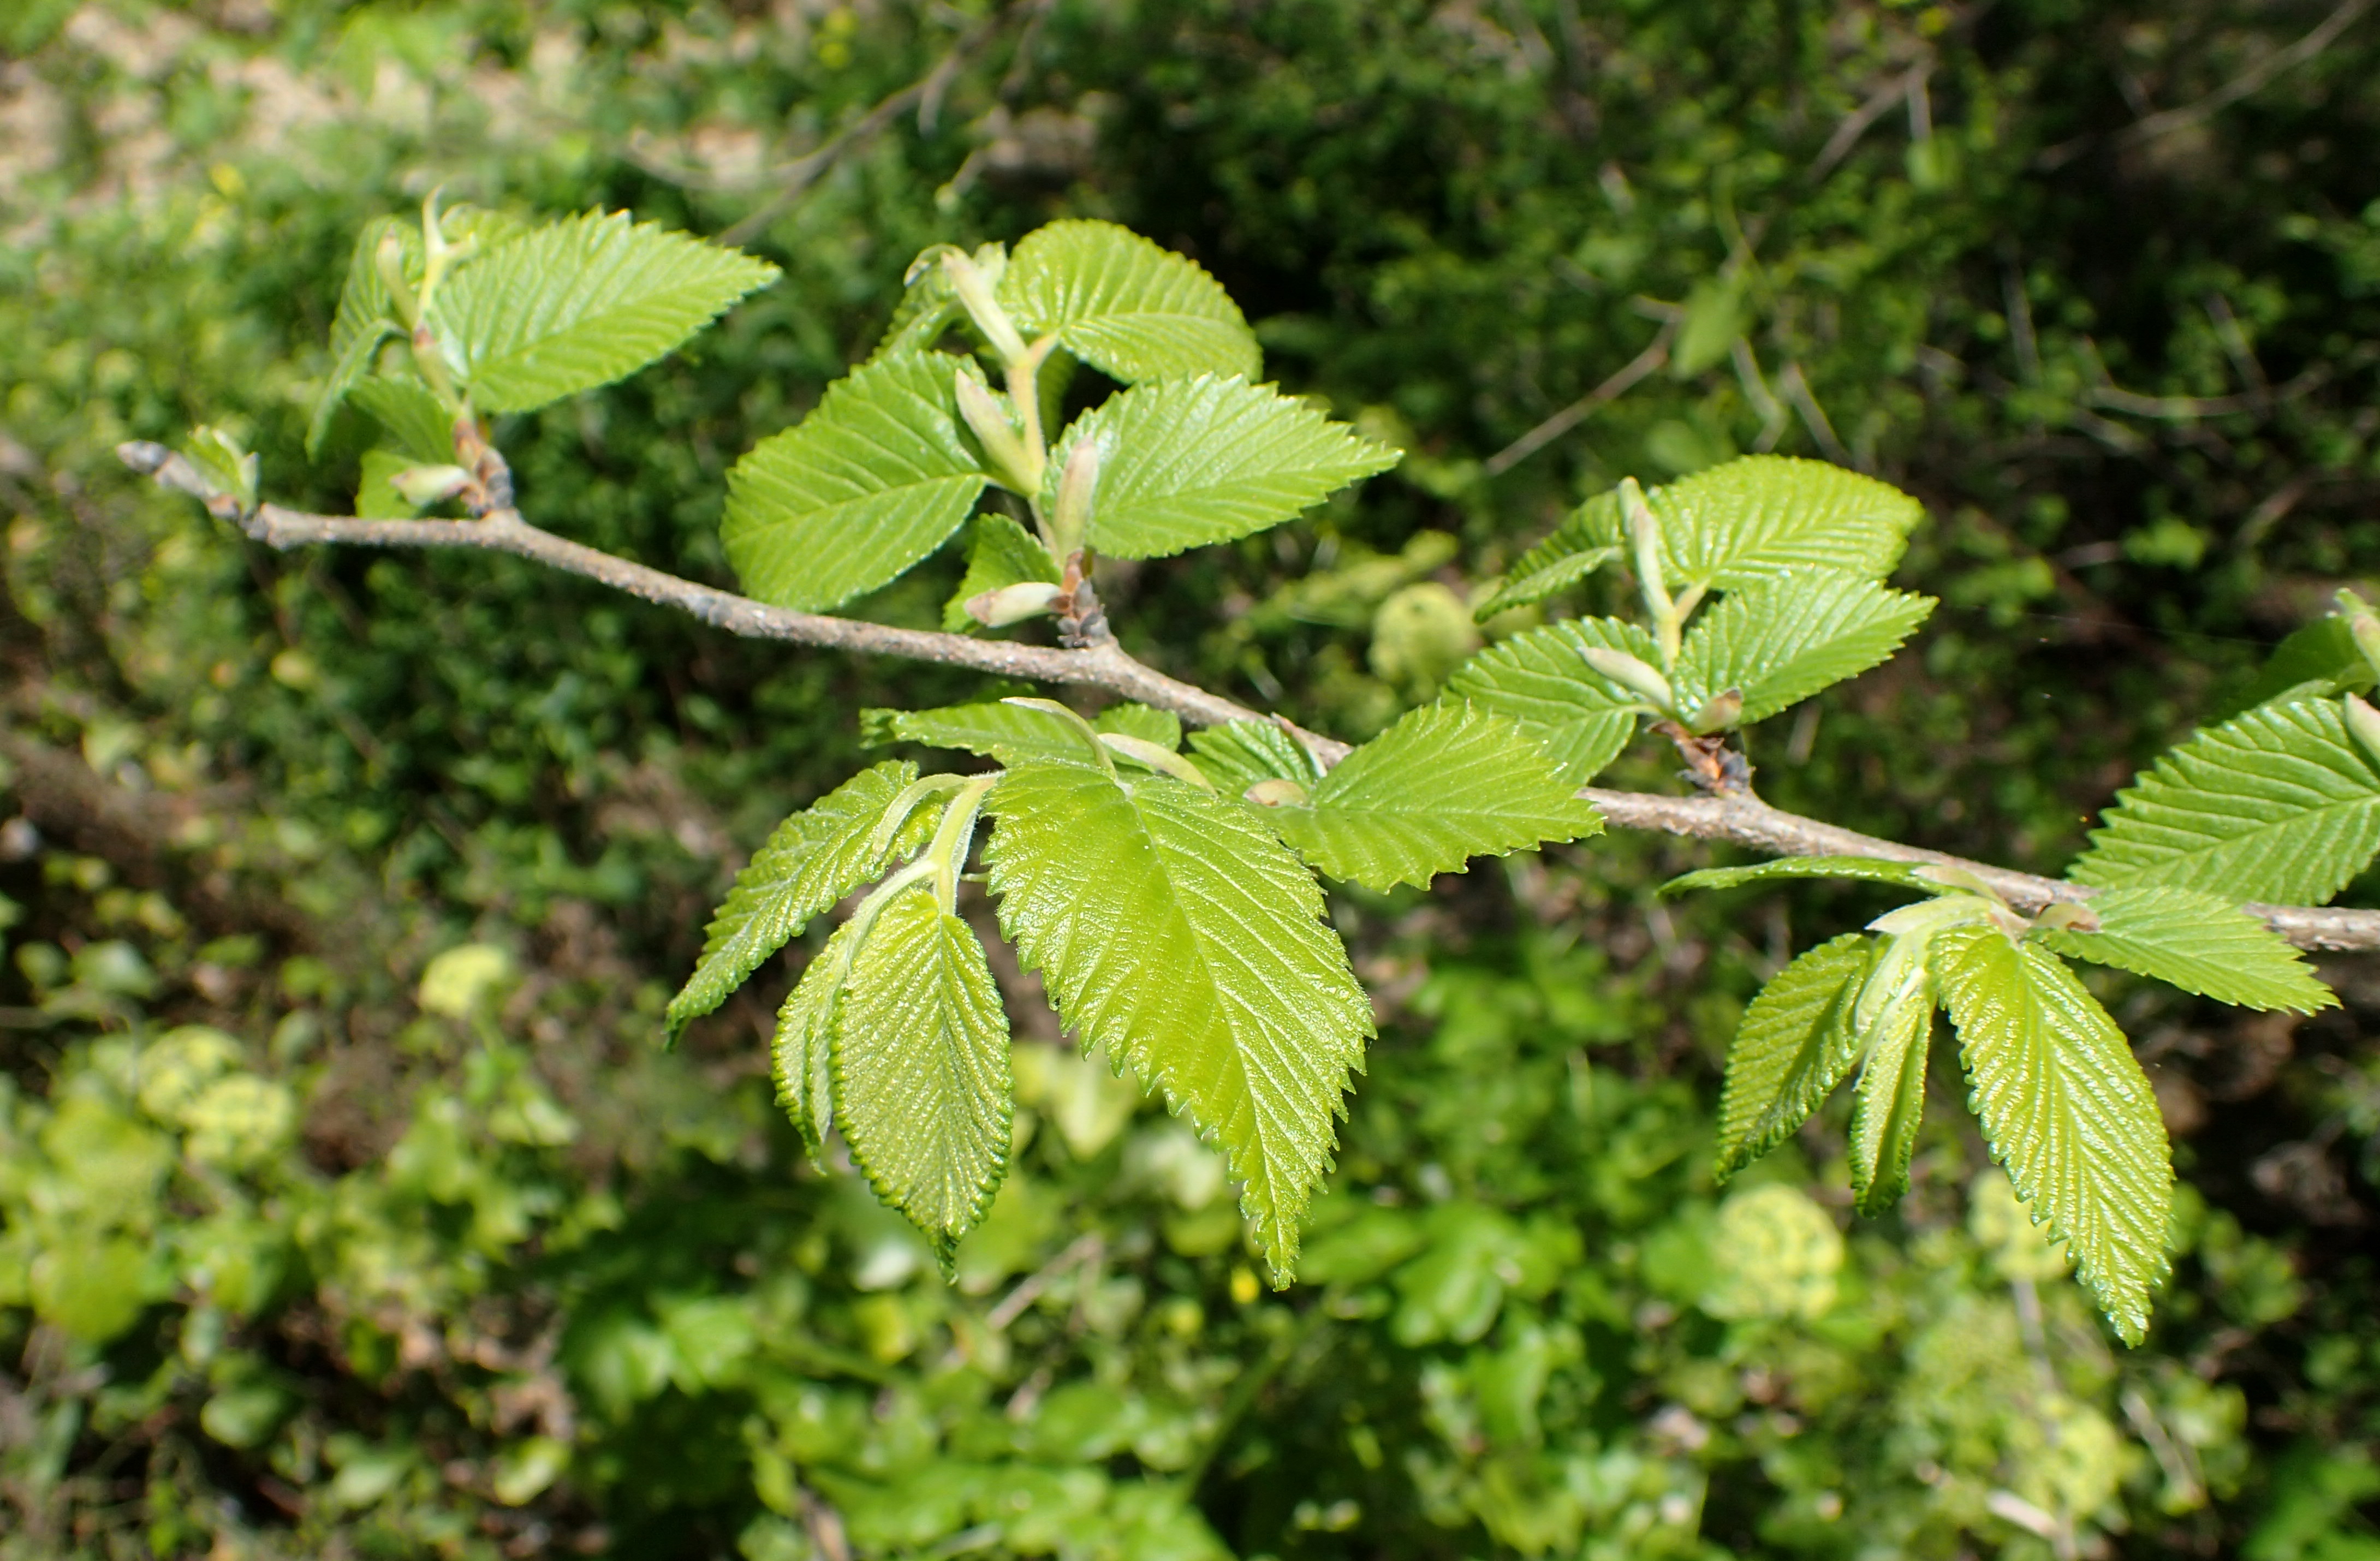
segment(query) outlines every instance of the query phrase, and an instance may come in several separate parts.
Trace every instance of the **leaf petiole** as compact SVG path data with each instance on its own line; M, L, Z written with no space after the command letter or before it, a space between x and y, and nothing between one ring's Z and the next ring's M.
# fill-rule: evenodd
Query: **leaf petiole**
M1660 520L1650 509L1634 478L1623 478L1618 490L1633 560L1647 614L1652 622L1665 671L1675 667L1681 647L1682 616L1679 603L1669 595L1661 557L1663 539Z
M1003 699L1002 703L1050 716L1068 723L1080 736L1100 766L1113 778L1115 774L1113 760L1097 730L1075 710L1055 700L1030 696L1012 696Z
M955 774L938 774L919 778L904 788L888 805L868 842L868 854L872 860L888 850L918 805L929 797L963 789L968 778Z
M932 863L936 898L943 913L955 914L955 887L968 853L985 797L1001 778L999 771L967 780L947 807L935 836L921 861Z

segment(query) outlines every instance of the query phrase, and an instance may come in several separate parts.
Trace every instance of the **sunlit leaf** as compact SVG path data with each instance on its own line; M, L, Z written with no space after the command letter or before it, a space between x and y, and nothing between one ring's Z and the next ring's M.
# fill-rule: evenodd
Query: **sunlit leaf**
M880 821L895 798L917 776L915 765L888 760L863 771L810 806L787 817L745 867L711 921L696 971L666 1010L665 1022L673 1043L693 1019L712 1011L759 965L802 930L808 921L921 843L932 822L928 815L914 816L886 846L869 850Z
M2146 1335L2151 1296L2168 1272L2167 1240L2173 1180L2168 1140L2149 1083L2116 1025L2058 957L2034 944L2014 945L1995 929L1957 928L1937 938L1932 964L1958 1032L1975 1109L1996 1158L2005 1166L2021 1201L2067 1246L2079 1275L2123 1338L2136 1344Z
M305 448L310 457L318 454L337 408L352 388L370 371L380 344L401 332L395 305L381 276L376 259L382 238L393 232L412 258L412 270L418 273L420 245L419 228L399 219L384 215L367 222L358 235L330 336L331 367L316 397L308 430Z
M418 381L372 375L358 380L348 392L349 399L387 430L390 444L420 464L444 464L456 460L453 418L436 396Z
M616 214L589 213L530 230L464 267L438 294L433 311L477 407L486 412L525 411L619 380L673 351L736 300L777 277L777 268L744 254Z
M945 1253L980 1220L1005 1173L1014 1117L1007 1019L981 943L966 922L944 910L921 885L897 893L874 917L852 959L832 1030L837 1121L856 1160L882 1197L910 1218Z
M941 265L928 264L906 286L901 300L868 361L891 356L928 352L933 348L952 324L961 318L964 312L947 272Z
M1925 514L1919 502L1882 482L1827 463L1792 457L1752 455L1723 463L1645 493L1646 504L1662 525L1666 581L1672 591L1688 585L1734 590L1796 567L1831 570L1879 580L1889 575L1902 554L1908 534ZM1581 507L1563 529L1576 550L1626 543L1620 504L1608 494Z
M1327 1165L1342 1092L1372 1028L1370 1009L1334 933L1321 921L1322 897L1312 877L1243 805L1160 775L1111 775L1088 766L1033 762L1011 770L987 803L999 822L985 854L1002 926L1027 969L1038 969L1066 1025L1129 1065L1222 1145L1278 1283L1293 1273L1300 1214Z
M1194 732L1188 738L1196 761L1217 786L1237 792L1264 780L1283 779L1310 789L1324 773L1306 748L1275 721L1239 720Z
M2077 883L2110 887L2146 883L2199 889L2240 901L2319 904L2335 895L2380 852L2380 770L2349 733L2338 700L2313 700L2263 707L2194 736L2166 755L2122 793L2068 874Z
M771 1049L772 1080L779 1103L801 1134L814 1164L823 1160L827 1133L835 1117L832 1066L833 1029L855 947L856 923L845 922L813 958L780 1008Z
M1183 739L1182 720L1172 713L1135 702L1123 702L1106 707L1092 720L1096 732L1121 734L1150 743L1170 751L1179 751Z
M1519 721L1574 784L1586 784L1621 751L1634 733L1645 696L1597 672L1580 655L1586 648L1619 651L1657 666L1660 654L1651 636L1633 623L1609 617L1560 622L1512 636L1470 659L1448 679L1447 695Z
M1196 263L1116 224L1092 220L1067 220L1043 225L1016 245L996 293L1027 339L1054 333L1064 348L1123 383L1210 373L1255 381L1260 371L1259 349L1239 309L1218 283Z
M1852 1012L1874 963L1874 939L1852 932L1804 952L1773 978L1746 1009L1729 1050L1719 1111L1717 1174L1727 1178L1771 1150L1805 1121L1858 1059L1859 1041Z
M1038 711L996 700L917 711L870 709L861 712L861 735L871 745L904 741L979 754L1008 765L1043 758L1080 763L1095 761L1078 728Z
M1599 832L1602 820L1515 721L1463 704L1439 704L1411 711L1382 735L1357 748L1312 787L1308 805L1267 808L1265 817L1305 858L1328 876L1384 890L1402 883L1426 887L1438 873L1464 871L1474 856L1497 855Z
M2231 902L2202 891L2154 884L2107 889L2086 902L2099 925L2096 930L2045 927L2033 933L2034 939L2062 954L2128 970L2226 1003L2252 1008L2312 1012L2338 1001L2297 950Z
M1619 547L1600 546L1575 551L1554 551L1559 543L1548 542L1520 560L1493 596L1475 610L1475 620L1482 623L1502 611L1540 602L1587 577L1621 554Z
M967 569L960 585L942 609L942 628L948 632L960 632L979 626L978 620L968 612L966 604L977 596L1031 580L1056 585L1062 579L1057 564L1039 540L1005 514L987 513L977 515L969 527Z
M1781 857L1750 865L1694 870L1663 883L1659 892L1668 896L1692 890L1714 890L1779 879L1817 877L1876 882L1940 893L1952 887L1923 875L1923 865L1867 857L1840 856Z
M1076 443L1090 440L1100 451L1090 537L1099 552L1113 557L1151 558L1233 538L1290 520L1339 489L1394 465L1400 454L1373 443L1305 404L1241 380L1204 377L1144 385L1111 397L1071 425L1051 455L1045 511L1055 505L1057 483Z
M943 543L968 514L988 480L977 453L960 429L953 386L953 358L929 354L887 357L834 383L805 421L758 444L732 469L722 540L747 594L780 605L810 610L830 608L892 581Z
M1674 677L1682 708L1693 710L1731 689L1742 695L1742 723L1757 721L1889 658L1933 608L1933 599L1888 589L1872 581L1841 572L1798 568L1734 591L1696 619L1683 644Z
M1858 1212L1874 1216L1887 1212L1907 1192L1910 1168L1922 1122L1936 995L1930 974L1903 1001L1889 1010L1876 1026L1855 1090L1846 1147Z

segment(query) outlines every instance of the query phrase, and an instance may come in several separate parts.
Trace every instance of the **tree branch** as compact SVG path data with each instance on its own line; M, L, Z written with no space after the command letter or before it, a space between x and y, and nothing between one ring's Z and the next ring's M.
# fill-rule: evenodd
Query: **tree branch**
M2346 0L2324 21L2295 42L2272 53L2230 81L2192 103L2151 115L2137 121L2124 133L2123 139L2138 145L2203 121L2232 103L2252 94L2275 78L2315 58L2370 7L2374 0Z
M2085 886L2008 869L1871 836L1779 810L1752 795L1670 796L1586 787L1580 792L1614 826L1735 843L1782 856L1851 855L1959 867L1981 879L2022 913L2034 914L2057 902L2086 902L2095 891ZM2380 950L2380 912L2330 907L2281 907L2252 903L2242 907L2298 948L2318 950Z
M1585 395L1544 420L1482 464L1485 476L1498 477L1582 422L1605 405L1616 399L1668 362L1669 348L1682 319L1682 311L1665 320L1654 341L1635 357Z
M117 447L124 464L169 488L193 495L252 538L278 550L322 542L391 547L463 547L512 553L675 609L738 635L933 662L1036 681L1091 687L1160 708L1198 726L1264 718L1259 712L1148 668L1111 640L1087 649L1062 649L878 624L775 607L664 573L548 533L504 509L480 520L381 521L312 514L267 504L246 515L186 459L161 445L135 441ZM1681 797L1586 787L1580 793L1619 827L1736 843L1780 855L1859 855L1957 866L1976 875L2019 910L2031 913L2058 901L2085 901L2090 889L1876 838L1777 809L1749 794ZM2380 950L2380 911L2252 905L2245 907L2300 949L2331 950ZM1347 744L1291 726L1326 768L1352 751Z

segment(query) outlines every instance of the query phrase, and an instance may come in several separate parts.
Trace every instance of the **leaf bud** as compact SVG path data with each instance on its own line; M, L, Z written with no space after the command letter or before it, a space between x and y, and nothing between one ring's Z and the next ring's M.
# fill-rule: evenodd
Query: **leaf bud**
M1099 445L1087 437L1074 443L1061 476L1052 521L1052 534L1062 558L1073 556L1086 546L1101 459Z
M1735 726L1742 715L1744 702L1741 690L1730 688L1706 701L1690 725L1697 735L1706 735Z
M1214 790L1211 781L1190 759L1160 744L1125 733L1100 732L1098 740L1111 751L1146 768L1169 775L1208 792Z
M407 502L417 508L424 508L456 497L470 486L473 479L470 472L457 466L445 465L409 467L394 474L389 478L391 485Z
M1579 653L1593 670L1607 679L1638 694L1663 711L1673 710L1676 696L1667 678L1658 670L1629 653L1598 647L1585 647Z
M2344 696L2344 715L2347 727L2358 744L2374 763L2380 763L2380 711L2355 694L2350 693Z
M1627 478L1619 484L1619 498L1641 593L1665 662L1674 664L1682 642L1682 616L1677 603L1669 594L1662 560L1664 538L1660 519L1651 509L1635 479Z
M999 398L964 366L954 370L955 397L961 415L990 458L1005 486L1028 496L1036 496L1039 482L1038 466L1018 434Z
M1245 800L1261 806L1305 805L1309 795L1306 789L1294 780L1276 777L1258 780L1248 787L1244 793Z
M2371 607L2351 592L2343 590L2339 593L2342 610L2351 601L2353 610L2346 613L2352 638L2373 673L2380 678L2380 616L2376 616Z
M199 494L211 510L221 514L216 498L228 500L236 514L243 515L254 512L259 501L259 458L228 431L210 424L193 429L187 445L187 457L214 492Z
M1005 363L1013 364L1022 359L1029 349L995 296L991 278L975 260L953 248L941 255L941 263L953 289L976 327Z
M1062 592L1060 587L1045 582L1026 581L983 592L968 599L964 607L970 616L989 627L1006 626L1052 611Z
M2059 901L2050 904L2032 918L2032 927L2042 930L2069 930L2087 933L2100 931L2102 924L2097 914L2082 902L2071 901Z

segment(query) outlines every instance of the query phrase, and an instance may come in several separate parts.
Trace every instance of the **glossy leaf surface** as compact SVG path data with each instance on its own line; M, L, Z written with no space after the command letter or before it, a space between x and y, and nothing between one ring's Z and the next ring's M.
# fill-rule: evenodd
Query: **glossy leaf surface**
M923 885L901 891L880 909L855 951L832 1028L836 1119L858 1165L881 1196L913 1221L944 1253L978 1223L1005 1173L1014 1117L1007 1019L981 943L965 920L944 911Z
M1090 537L1099 553L1123 558L1156 558L1236 538L1289 521L1339 489L1394 465L1400 454L1372 442L1305 404L1238 378L1202 377L1145 384L1116 395L1075 421L1053 451L1043 510L1054 514L1058 479L1077 443L1092 441L1100 451Z
M1755 722L1889 658L1933 610L1933 599L1889 589L1852 574L1799 568L1732 592L1696 619L1684 639L1675 677L1682 708L1691 710L1730 690L1741 692L1743 703L1737 722Z
M1260 371L1260 351L1240 310L1219 284L1196 263L1117 224L1089 219L1050 223L1020 241L1000 282L997 295L1027 339L1052 333L1068 351L1123 383L1210 373L1256 381Z
M673 1042L691 1021L715 1010L759 965L801 932L808 922L919 844L931 826L929 816L914 816L885 848L870 851L870 842L887 808L917 773L906 761L886 761L861 772L810 807L786 817L740 874L710 924L697 970L668 1007L664 1019Z
M1301 1213L1328 1164L1342 1094L1372 1028L1369 1001L1356 984L1311 876L1243 805L1162 776L1115 778L1089 766L1038 762L1013 768L988 800L998 825L985 853L1002 927L1026 968L1039 970L1062 1019L1087 1043L1103 1046L1221 1144L1278 1284L1293 1274Z
M1403 883L1426 887L1438 873L1464 871L1472 856L1497 855L1599 832L1602 820L1515 721L1469 706L1439 704L1414 709L1380 736L1354 750L1310 790L1310 805L1269 808L1265 816L1282 838L1326 876L1383 890Z
M989 480L975 450L959 425L953 385L953 360L941 354L887 356L834 383L805 421L756 445L732 470L722 540L747 594L776 604L808 610L828 609L890 582L942 544L965 518Z
M433 312L477 408L490 412L523 412L618 380L673 351L736 300L776 278L777 268L752 257L615 213L589 212L504 242L460 270L438 295Z
M2319 904L2335 895L2380 852L2380 769L2350 735L2337 699L2265 706L2192 737L2165 756L2124 792L2068 875L2076 882L2106 887L2147 883L2197 889L2240 901Z
M1996 930L1959 928L1936 939L1934 968L1959 1035L1973 1106L1994 1155L2006 1168L2021 1201L2067 1246L2076 1271L2123 1338L2136 1344L2146 1335L2152 1296L2168 1273L2167 1240L2173 1178L2166 1132L2148 1081L2114 1023L2057 956L2034 944L2015 945Z
M1858 1059L1859 1041L1852 1011L1875 962L1874 939L1852 932L1807 951L1779 973L1745 1010L1730 1048L1719 1110L1717 1174L1729 1177L1773 1148L1802 1125Z

